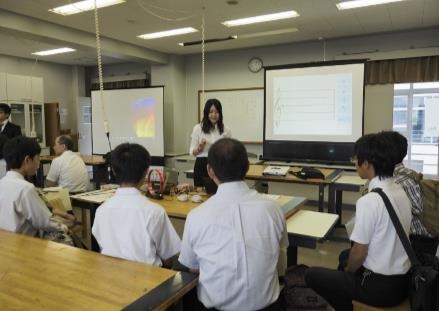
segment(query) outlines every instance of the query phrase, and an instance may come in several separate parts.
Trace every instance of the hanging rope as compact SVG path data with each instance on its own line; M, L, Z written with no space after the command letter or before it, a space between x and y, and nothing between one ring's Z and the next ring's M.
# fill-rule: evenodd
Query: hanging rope
M187 14L190 12L184 11L180 11L172 9L163 8L163 7L156 6L150 3L146 4L141 3L139 0L136 0L137 4L146 12L151 15L161 20L172 22L183 21L190 19L198 15L198 13L178 18L169 18L154 12L150 9L145 6L149 5L152 8L159 10L166 11L164 12L169 12L181 14Z
M202 68L201 77L202 75L202 93L201 97L203 105L205 102L205 7L203 7L202 16L201 33L202 37L201 48Z
M105 104L103 96L103 84L102 63L101 50L100 39L99 22L98 15L97 0L94 0L94 14L95 26L96 40L97 58L98 68L99 88L99 92L101 104L102 112L104 120L103 119L104 125L104 130L106 134L111 152L112 149L110 139L109 137L110 133L107 115L105 107Z
M37 135L35 125L35 109L33 95L33 83L32 78L34 75L35 68L37 64L38 60L38 57L35 57L35 61L32 67L31 72L30 83L31 81L31 106L30 104L31 112L31 126L30 137L34 138L38 136ZM42 105L44 104L42 103L41 103Z

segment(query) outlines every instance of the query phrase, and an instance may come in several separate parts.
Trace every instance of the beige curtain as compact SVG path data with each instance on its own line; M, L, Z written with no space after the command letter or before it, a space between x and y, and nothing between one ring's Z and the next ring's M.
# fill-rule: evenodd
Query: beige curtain
M426 82L439 81L439 55L437 56L431 56L411 58L388 60L371 61L366 63L366 79L365 84L384 84Z

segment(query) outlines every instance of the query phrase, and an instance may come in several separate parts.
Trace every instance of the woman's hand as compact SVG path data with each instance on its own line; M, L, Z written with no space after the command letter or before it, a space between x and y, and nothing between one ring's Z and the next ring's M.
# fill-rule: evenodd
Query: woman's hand
M206 140L204 139L202 139L198 146L198 148L196 150L196 155L197 155L203 152L204 148L206 144Z

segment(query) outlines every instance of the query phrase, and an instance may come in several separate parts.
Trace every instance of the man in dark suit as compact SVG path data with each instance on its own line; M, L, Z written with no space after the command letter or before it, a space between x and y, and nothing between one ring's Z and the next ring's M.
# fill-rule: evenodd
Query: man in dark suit
M4 103L0 103L0 133L1 133L5 135L10 139L17 136L22 136L21 127L13 123L8 121L8 119L11 113L11 109L9 105Z

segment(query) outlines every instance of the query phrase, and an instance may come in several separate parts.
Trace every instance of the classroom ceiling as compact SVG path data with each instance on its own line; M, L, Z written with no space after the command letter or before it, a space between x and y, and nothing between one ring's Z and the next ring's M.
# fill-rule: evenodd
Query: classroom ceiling
M255 47L287 43L357 36L378 33L386 33L434 27L439 26L439 0L409 0L383 5L340 11L335 7L340 0L147 0L126 0L125 3L99 9L99 25L102 42L103 62L107 64L134 61L148 63L166 63L169 54L183 54L200 53L201 45L181 46L177 43L201 40L201 32L171 37L149 40L143 40L136 37L141 34L185 27L192 27L201 30L203 11L205 18L205 39L214 39L237 35L239 39L206 44L206 52L214 51ZM10 55L35 59L31 52L67 46L77 49L76 52L38 58L41 60L65 64L95 65L96 61L94 12L90 11L68 16L62 16L49 12L48 9L74 2L70 0L0 0L0 54ZM301 16L292 19L228 28L220 23L226 20L273 13L287 10L296 10ZM288 31L296 27L296 32Z

